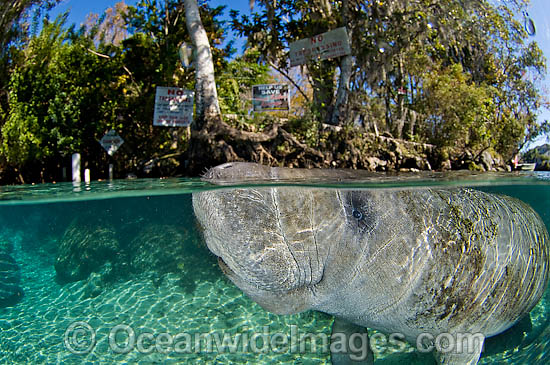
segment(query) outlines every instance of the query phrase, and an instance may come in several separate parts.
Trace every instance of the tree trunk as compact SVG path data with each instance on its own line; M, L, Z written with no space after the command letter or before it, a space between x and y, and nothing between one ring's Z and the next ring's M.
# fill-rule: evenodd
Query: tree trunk
M214 74L214 68L211 50L208 38L200 17L197 0L185 0L185 12L187 28L196 51L195 67L196 77L195 97L196 99L196 114L195 129L200 130L206 125L221 119L221 113L219 105Z
M389 132L392 130L391 106L390 95L391 91L391 87L387 84L390 84L388 79L385 65L383 63L382 68L382 77L383 85L382 92L384 93L385 107L385 130Z
M345 111L348 100L348 97L350 89L349 85L352 71L352 59L351 55L347 55L342 58L340 66L340 74L339 83L335 103L330 122L330 124L336 125L340 125L345 118Z
M345 115L344 115L350 89L350 80L352 72L352 64L353 60L351 55L347 55L341 59L340 68L340 74L337 92L335 102L330 121L330 124L336 125L340 125L344 119ZM342 13L344 21L344 24L348 30L348 37L351 43L351 28L347 26L349 21L348 12L348 0L342 0Z
M406 117L405 102L404 79L404 70L403 59L402 54L398 54L398 73L396 82L396 86L398 95L398 116L395 127L394 136L400 140L403 136L403 130L405 122Z

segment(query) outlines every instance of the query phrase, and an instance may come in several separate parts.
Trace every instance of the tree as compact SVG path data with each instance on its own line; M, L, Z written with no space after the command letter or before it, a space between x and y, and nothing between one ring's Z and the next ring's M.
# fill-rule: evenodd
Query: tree
M222 120L216 88L214 64L207 35L204 29L196 0L185 0L187 28L196 51L195 67L196 83L195 92L197 111L197 119L194 124L192 138L188 153L189 169L193 171L220 161L230 161L242 159L243 154L255 156L251 160L256 160L258 155L266 155L273 158L259 143L272 140L278 135L278 125L274 124L268 132L255 132L243 131L233 127ZM241 148L242 144L249 145Z
M329 122L330 124L337 125L341 124L341 120L345 111L346 105L348 101L350 89L350 82L352 75L353 59L351 55L345 55L340 61L340 73L337 92L336 93L333 110ZM352 38L350 32L352 28L349 18L349 0L342 0L342 12L343 24L348 30L348 37Z
M3 57L9 48L8 45L17 40L26 32L25 27L22 20L25 16L27 11L32 7L36 6L37 16L42 12L49 10L61 0L5 0L0 3L0 51Z
M29 17L30 9L34 8L34 15L33 23L36 23L41 14L47 11L61 0L5 0L0 3L0 111L4 111L8 108L7 89L11 72L19 60L20 54L19 50L25 42L29 34ZM2 118L0 125L5 121Z
M187 28L193 43L196 52L195 65L196 70L195 75L196 79L195 92L197 111L197 117L196 128L199 129L207 122L221 120L221 113L218 101L218 97L214 73L214 63L208 38L200 17L197 0L185 0L185 11Z
M217 72L216 83L219 93L221 97L219 101L222 114L231 114L240 116L248 114L252 106L250 98L252 91L252 86L258 84L266 84L271 82L272 78L269 74L269 67L264 65L256 64L254 55L245 54L230 61L222 70Z
M462 151L467 150L477 154L495 144L495 139L498 135L492 125L496 110L493 100L494 89L489 86L478 86L472 82L471 77L464 73L461 64L455 64L450 67L435 71L434 69L424 75L424 90L425 96L423 110L426 117L425 132L431 142L443 148L458 148Z
M169 158L173 169L162 173L172 173L179 163L176 159L186 151L189 138L184 128L152 128L155 89L157 85L178 86L192 90L196 82L193 74L181 66L177 51L182 41L192 43L186 27L184 8L178 1L142 1L132 7L117 6L94 20L90 16L86 25L77 30L65 27L65 18L60 18L52 23L46 18L40 34L32 37L19 51L21 56L11 77L9 88L10 102L4 110L6 123L2 129L0 156L11 169L23 171L19 180L57 179L66 156L74 152L81 152L85 163L99 175L107 164L107 156L97 142L107 130L114 129L125 138L125 143L111 162L117 163L117 171L136 171L139 175L144 165L155 166ZM240 95L246 87L267 76L267 70L247 61L248 56L227 62L231 50L230 46L211 48L212 60L223 80L222 84L228 100L234 100L224 105L233 113L243 114ZM199 7L205 32L215 45L223 44L224 30L217 18L224 8ZM130 35L118 43L119 35L126 32ZM230 79L239 74L246 79ZM125 27L115 20L123 18ZM237 87L229 87L234 82L238 82Z
M335 2L319 0L307 2L286 0L280 1L260 1L258 8L261 12L254 13L251 18L244 16L240 17L237 11L231 11L233 30L248 38L247 43L251 50L259 52L262 56L259 60L271 66L283 75L289 75L288 54L285 49L290 42L315 35L343 25L340 13L335 10ZM313 61L307 64L305 76L308 80L313 90L313 99L310 106L321 122L329 122L331 118L331 112L334 108L334 97L337 60L326 60L324 61Z
M232 28L248 37L248 47L243 56L232 59L232 43L222 47L227 29L219 17L225 8L200 4L195 0L141 0L134 6L119 4L79 29L64 26L63 20L45 21L41 34L27 33L25 24L18 24L22 36L11 41L4 74L4 98L0 104L2 123L0 164L23 170L22 178L40 179L35 172L56 170L69 153L79 151L86 155L86 163L98 170L109 159L96 141L109 129L116 129L126 141L113 160L120 170L139 173L144 166L161 166L160 161L170 161L170 168L156 173L200 173L205 167L227 161L244 160L300 166L371 167L365 156L370 153L386 158L367 145L372 135L354 127L361 125L369 132L392 133L394 137L435 144L442 155L478 154L487 150L509 157L528 140L549 129L548 123L536 124L538 108L544 103L536 77L545 70L545 60L537 44L527 42L527 35L513 15L522 10L526 2L509 0L504 6L493 6L488 1L466 0L378 1L346 0L298 2L289 0L259 1L251 18L232 12ZM352 43L352 55L339 59L311 61L299 69L288 69L288 43L345 25ZM197 117L189 137L185 128L152 128L155 88L162 85L196 89ZM283 119L280 115L248 115L250 87L283 77L297 87L304 109ZM195 68L187 69L180 64L177 51L182 42L197 46ZM337 124L345 128L330 128L323 123ZM399 167L399 160L393 159L389 165ZM397 154L389 150L390 160Z
M128 32L126 28L125 16L129 7L123 1L119 1L111 8L107 8L101 18L98 14L92 13L88 14L86 18L85 25L87 32L93 35L94 40L96 44L105 43L109 44L120 45L122 41L128 37Z
M92 39L64 28L66 14L52 23L45 19L40 35L32 38L25 50L25 59L12 73L9 88L9 107L2 130L2 142L0 152L9 164L23 170L32 179L36 179L39 174L46 179L45 174L51 174L49 178L54 178L62 170L56 166L73 152L80 152L87 156L97 156L100 148L97 139L113 121L116 108L121 103L122 85L118 76L118 65L105 57L99 57L94 48Z
M182 154L194 150L191 145L188 149L189 141L186 128L161 128L153 127L151 122L153 115L155 91L156 86L176 86L191 90L196 88L197 80L194 74L197 69L186 69L182 66L178 56L178 49L182 42L192 44L191 36L187 29L186 10L182 1L171 0L161 1L140 1L134 6L129 6L125 17L131 36L122 42L121 56L125 67L128 71L128 107L123 113L123 126L121 133L134 137L124 145L128 150L128 157L135 161L135 170L152 161L166 160L166 156L170 156L174 166L181 163L175 159L184 158ZM224 8L220 7L211 8L206 4L202 4L199 9L202 24L206 35L213 45L210 50L212 61L216 66L215 71L221 73L228 67L227 59L231 53L231 44L222 47L225 35L222 22L218 20ZM195 131L200 122L192 124ZM185 164L182 160L181 165Z

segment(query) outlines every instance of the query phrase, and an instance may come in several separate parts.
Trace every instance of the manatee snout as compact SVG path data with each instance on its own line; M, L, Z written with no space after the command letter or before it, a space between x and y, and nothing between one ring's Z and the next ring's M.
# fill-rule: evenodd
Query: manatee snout
M262 191L251 189L229 189L200 192L193 195L193 203L195 214L203 230L203 236L210 251L218 257L220 266L226 275L233 281L241 280L255 287L271 290L283 287L287 289L292 288L300 277L301 270L291 252L288 248L284 238L284 233L280 231L281 224L280 215L276 204L270 204L269 191Z

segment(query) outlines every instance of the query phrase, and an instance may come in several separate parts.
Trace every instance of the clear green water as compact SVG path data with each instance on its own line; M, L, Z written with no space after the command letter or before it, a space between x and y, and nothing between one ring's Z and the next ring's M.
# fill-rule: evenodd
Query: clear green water
M268 313L246 297L221 274L214 257L203 244L193 216L190 194L203 189L218 188L195 179L168 179L164 180L132 180L73 185L69 183L28 186L0 187L0 262L8 260L3 254L11 257L18 267L19 284L22 296L9 306L0 306L0 364L48 363L79 364L137 363L146 364L169 364L202 363L208 364L255 363L315 364L330 363L328 349L320 345L315 349L297 338L308 332L322 338L330 335L331 317L321 313L311 312L287 316L280 316ZM362 189L472 186L477 189L514 196L530 204L550 227L550 174L461 175L427 175L380 177L342 182L302 181L307 186ZM495 339L486 349L480 364L550 364L550 290L531 313L531 326L519 327ZM433 364L432 358L407 348L400 350L379 343L375 348L376 364ZM271 339L275 336L287 338L288 344L263 343L263 338ZM0 295L2 280L9 281L0 264ZM234 339L238 340L235 347L228 346Z

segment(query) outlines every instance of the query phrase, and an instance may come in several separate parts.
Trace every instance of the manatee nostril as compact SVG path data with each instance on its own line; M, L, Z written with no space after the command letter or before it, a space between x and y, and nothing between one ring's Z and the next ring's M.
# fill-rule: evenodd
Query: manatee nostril
M356 209L354 209L352 213L353 217L357 219L358 220L360 220L363 216L363 214L359 211Z

